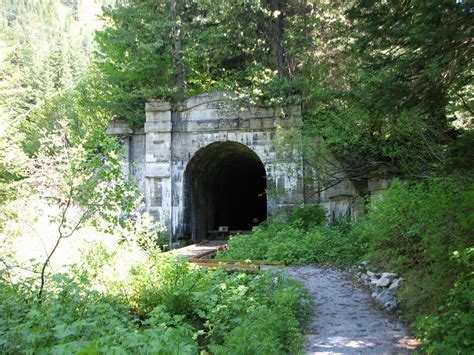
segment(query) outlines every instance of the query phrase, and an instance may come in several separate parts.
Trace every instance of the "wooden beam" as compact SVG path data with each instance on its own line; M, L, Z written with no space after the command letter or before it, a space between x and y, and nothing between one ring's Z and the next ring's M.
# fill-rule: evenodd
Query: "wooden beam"
M188 258L188 262L211 263L209 264L214 263L219 264L217 263L228 264L234 264L238 263L246 265L252 265L250 264L259 265L283 266L285 266L284 262L280 261L258 260L248 260L226 259L199 259L198 257Z
M214 248L211 250L206 251L198 254L193 257L193 259L198 259L208 255L217 253L217 252L226 248L226 245L222 245L224 246L218 246Z
M245 266L237 264L220 264L200 263L193 263L194 265L202 267L217 269L233 270L252 271L259 271L261 266L257 265L249 266Z

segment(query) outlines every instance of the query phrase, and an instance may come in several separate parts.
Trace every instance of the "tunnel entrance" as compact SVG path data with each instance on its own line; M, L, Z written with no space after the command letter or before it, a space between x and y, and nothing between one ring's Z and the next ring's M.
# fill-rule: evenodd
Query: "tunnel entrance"
M230 230L251 230L253 226L265 220L267 216L266 179L266 174L264 166L257 154L246 146L236 142L215 142L199 150L188 163L184 177L185 200L184 221L185 234L190 235L194 241L207 238L209 231L216 230L221 226L228 226Z

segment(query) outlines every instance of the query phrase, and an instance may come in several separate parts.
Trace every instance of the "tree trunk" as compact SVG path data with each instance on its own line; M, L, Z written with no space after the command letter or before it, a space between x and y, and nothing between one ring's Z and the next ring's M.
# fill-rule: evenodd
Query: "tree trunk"
M184 97L185 87L184 69L182 56L181 51L181 26L182 4L182 0L171 0L171 6L172 18L174 23L173 26L172 33L174 40L174 50L173 59L175 67L175 80L174 85L177 91L177 99L179 100Z
M282 45L283 31L283 18L281 2L280 0L271 0L271 9L273 13L271 28L272 35L271 40L271 48L272 58L274 69L278 71L278 75L281 76L284 74L283 59L283 49Z

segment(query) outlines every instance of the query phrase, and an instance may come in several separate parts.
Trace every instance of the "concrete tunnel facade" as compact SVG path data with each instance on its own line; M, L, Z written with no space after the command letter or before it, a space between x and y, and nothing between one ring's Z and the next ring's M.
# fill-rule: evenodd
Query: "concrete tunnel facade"
M194 241L205 239L210 231L222 226L228 226L230 230L248 230L266 218L297 204L321 202L331 211L332 205L337 213L343 213L348 205L344 201L353 194L353 187L347 181L320 196L320 201L315 201L313 197L306 197L303 182L303 158L284 160L274 144L274 137L280 132L294 131L301 132L302 120L300 106L272 108L256 106L237 107L223 92L194 96L174 105L161 101L146 102L145 110L146 120L144 126L132 130L124 120L116 119L111 121L107 130L108 134L118 137L124 149L123 171L135 180L144 198L139 210L148 213L163 224L177 238L190 238Z

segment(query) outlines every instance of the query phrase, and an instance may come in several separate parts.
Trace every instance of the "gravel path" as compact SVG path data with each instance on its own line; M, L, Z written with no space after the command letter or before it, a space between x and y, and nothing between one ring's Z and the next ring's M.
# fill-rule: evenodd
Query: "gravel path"
M306 332L307 345L305 349L305 354L404 354L411 353L416 345L416 341L408 336L406 328L383 311L377 309L367 291L353 284L347 273L329 268L321 268L309 266L287 268L290 277L305 285L314 302L315 312Z

